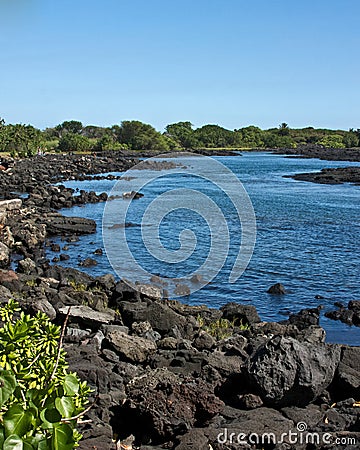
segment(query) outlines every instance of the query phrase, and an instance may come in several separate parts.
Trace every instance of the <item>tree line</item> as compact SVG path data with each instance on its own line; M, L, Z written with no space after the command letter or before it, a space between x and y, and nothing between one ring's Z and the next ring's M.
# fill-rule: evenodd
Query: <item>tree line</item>
M31 125L17 124L6 124L4 120L0 118L0 151L8 152L14 156L29 156L46 151L68 152L122 150L148 150L169 151L199 149L217 149L221 148L232 149L294 148L304 145L317 145L329 148L359 147L360 143L360 129L339 130L317 129L310 127L298 129L290 128L287 123L282 123L278 127L264 130L254 125L232 130L228 130L218 125L209 124L195 129L189 121L179 122L167 125L163 133L156 130L153 126L137 121L124 121L120 124L109 127L102 127L91 125L84 125L79 121L73 120L65 121L57 126L39 130Z

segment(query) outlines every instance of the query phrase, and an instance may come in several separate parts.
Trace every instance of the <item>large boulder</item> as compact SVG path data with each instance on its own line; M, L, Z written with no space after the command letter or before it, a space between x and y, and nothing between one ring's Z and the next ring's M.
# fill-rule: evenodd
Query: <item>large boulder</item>
M223 314L223 318L234 322L235 325L243 324L244 325L258 323L261 321L259 316L255 307L251 305L238 304L233 302L227 304L220 308Z
M148 321L151 325L153 329L163 335L168 334L176 329L184 338L189 338L193 337L193 327L191 321L173 311L168 305L158 302L152 302L149 304L145 302L139 302L135 303L129 302L122 302L118 305L125 324L129 326L134 322L141 322Z
M333 379L335 371L340 360L340 347L335 345L302 343L291 337L276 336L257 348L247 361L244 369L247 376L261 395L265 403L271 406L282 406L293 405L298 406L305 405L314 400L329 386Z
M9 226L11 230L12 236L17 245L21 244L26 249L32 250L40 246L44 243L46 235L46 228L44 224L37 221L36 216L32 217L31 212L28 211L27 215L23 217L17 217L12 218Z
M157 369L148 372L144 375L134 379L127 385L127 393L128 399L123 414L136 411L138 419L132 425L133 429L128 430L129 435L134 434L140 443L145 437L155 444L173 440L176 435L183 434L191 429L196 424L200 427L223 409L224 405L213 393L210 385L199 379L185 380L166 369Z
M29 308L31 312L36 314L37 312L41 312L45 314L53 321L56 317L56 311L49 301L44 297L40 297L30 302Z
M109 310L102 312L96 311L87 306L83 305L75 306L70 307L69 317L71 321L76 322L82 323L87 325L96 327L102 324L108 324L115 319L115 312L109 309ZM65 316L68 314L69 306L59 307L59 313Z
M108 310L108 299L105 293L100 291L76 290L67 292L69 296L76 301L76 303L88 306L94 310L102 312Z
M341 359L337 369L332 390L336 399L344 399L349 398L360 399L360 347L354 347L344 346L342 349Z
M141 363L145 361L150 355L156 352L157 348L156 344L152 341L141 337L132 335L128 335L122 331L114 330L107 333L106 336L110 346L119 354L121 358L133 363Z
M29 275L35 273L36 273L36 263L30 258L26 258L24 259L19 261L18 266L18 272L23 273Z
M76 269L68 267L63 267L56 265L52 265L45 271L45 276L52 279L57 280L63 285L71 284L75 288L83 285L86 289L94 283L95 279L89 275Z
M157 300L161 300L163 297L163 289L153 284L135 284L135 289L140 292L143 296L153 299Z
M56 213L47 213L43 218L43 222L46 224L46 228L48 235L78 235L95 233L96 229L96 222L91 219L76 217L65 217L60 214Z

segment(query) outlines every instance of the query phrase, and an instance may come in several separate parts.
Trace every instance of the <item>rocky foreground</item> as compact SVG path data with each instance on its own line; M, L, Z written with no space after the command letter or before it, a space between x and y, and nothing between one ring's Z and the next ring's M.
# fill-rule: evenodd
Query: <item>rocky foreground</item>
M62 175L60 162L56 161L57 170L49 163L49 170L40 165L32 170L30 162L23 163L28 169L23 178L17 166L10 168L19 181L7 177L5 186L10 197L14 186L31 194L24 202L17 199L0 202L0 302L15 298L26 312L43 311L55 322L61 325L71 305L64 347L67 352L70 369L76 372L94 388L93 406L83 419L81 449L184 449L204 450L257 448L262 449L358 449L360 440L360 348L325 343L325 332L319 325L319 309L304 310L282 323L263 323L253 306L230 303L218 310L202 306L193 307L164 298L162 288L155 284L139 285L136 290L110 275L94 278L77 270L50 265L43 250L54 234L63 236L65 245L78 235L95 231L95 223L89 219L65 218L54 210L64 206L71 206L77 201L73 192L63 187L53 187L48 184ZM80 162L67 163L68 176L86 176L98 167L81 170ZM84 192L81 201L104 201L106 197ZM21 256L16 271L10 270L10 262L15 254ZM47 181L36 183L38 173L48 174ZM84 164L96 164L86 160Z

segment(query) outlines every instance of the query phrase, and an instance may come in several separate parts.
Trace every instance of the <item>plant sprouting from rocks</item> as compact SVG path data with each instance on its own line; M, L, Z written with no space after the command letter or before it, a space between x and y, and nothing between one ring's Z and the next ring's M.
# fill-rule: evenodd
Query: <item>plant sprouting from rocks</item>
M217 340L225 339L229 337L233 334L235 327L241 330L245 330L249 329L249 325L243 324L241 320L234 319L232 322L227 319L221 318L208 322L206 322L201 316L197 316L197 320L201 329L205 331Z

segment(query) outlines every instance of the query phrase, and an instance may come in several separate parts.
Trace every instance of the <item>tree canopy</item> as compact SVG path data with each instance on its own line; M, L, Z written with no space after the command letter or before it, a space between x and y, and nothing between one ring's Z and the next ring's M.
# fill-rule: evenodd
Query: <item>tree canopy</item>
M129 149L134 150L153 150L160 151L179 150L183 149L187 150L203 148L255 149L278 148L293 148L303 145L318 145L331 148L358 147L360 143L360 129L339 130L319 129L308 127L299 129L291 128L286 122L282 122L277 128L263 130L256 126L252 125L230 130L215 124L208 124L195 129L190 121L182 121L166 125L164 133L159 132L152 126L137 120L126 121L107 127L103 127L92 125L83 125L81 121L75 120L64 121L60 124L42 131L30 125L18 124L5 124L4 120L0 118L0 151L6 151L15 156L31 156L40 148L61 151L103 151Z
M0 149L3 151L8 152L13 156L21 156L21 157L34 155L42 142L42 138L41 131L30 125L14 124L5 125L2 120L0 130Z

